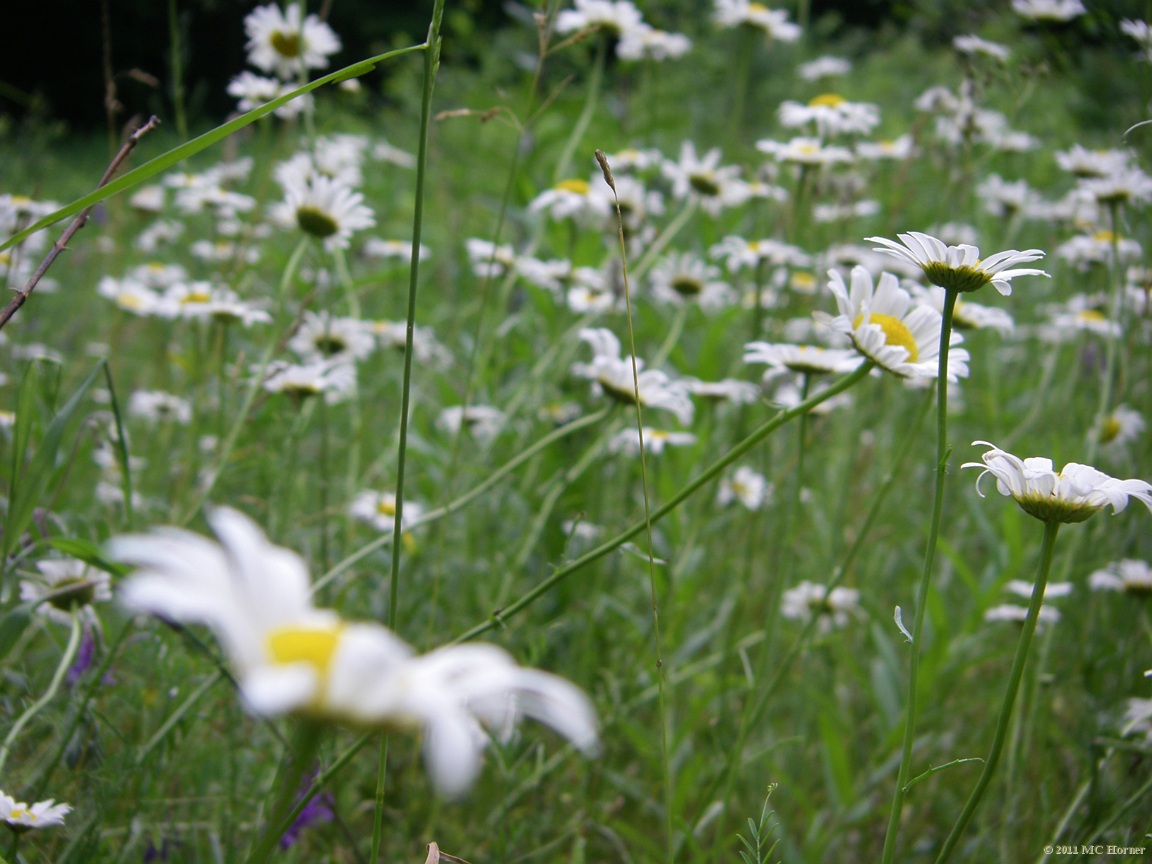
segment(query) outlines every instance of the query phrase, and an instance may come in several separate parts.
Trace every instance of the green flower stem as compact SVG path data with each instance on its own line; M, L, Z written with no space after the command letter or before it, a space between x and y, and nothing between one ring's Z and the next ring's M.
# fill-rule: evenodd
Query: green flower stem
M1051 567L1056 537L1061 523L1054 521L1045 522L1039 566L1029 608L1023 627L998 717L992 745L977 784L969 798L937 857L936 864L945 864L951 856L960 838L980 803L991 780L1006 740L1015 700L1023 674L1029 651L1038 622Z
M850 388L864 378L875 367L871 361L865 361L861 366L835 383L792 408L780 412L749 435L691 481L664 504L652 511L650 520L653 525L674 510L694 493L717 477L726 468L783 425L805 414L821 403ZM555 572L517 600L457 637L456 642L467 641L503 625L506 620L524 609L565 579L585 566L605 556L644 531L649 520L641 520L619 534Z
M566 179L571 166L574 154L587 131L598 103L606 60L607 48L607 35L599 34L591 74L588 81L588 89L584 107L564 147L555 169L554 182L558 183ZM589 172L585 170L580 173L582 177Z
M405 348L396 477L396 504L392 537L401 538L402 527L408 424L409 419L416 305L418 291L420 251L422 234L432 98L440 62L441 40L440 28L444 9L444 0L435 0L424 46L424 67L420 125L417 158ZM382 841L388 750L388 735L383 735L379 752L370 861L378 861ZM387 623L390 630L396 630L401 542L392 542Z
M1119 221L1118 204L1112 203L1109 208L1111 232L1109 279L1109 307L1108 320L1113 324L1118 326L1122 324L1123 314L1123 300L1125 292L1120 270L1119 249ZM1106 338L1105 363L1096 420L1100 422L1111 411L1121 336L1117 334L1109 334ZM1094 464L1100 446L1099 435L1092 435L1088 443L1087 464Z
M881 860L882 864L892 864L904 798L909 782L916 719L920 661L922 656L924 624L936 549L942 517L945 480L949 450L947 443L947 374L951 332L955 308L959 295L955 290L946 288L942 317L937 382L937 452L935 489L928 541L916 601L915 617L913 626L905 725L896 785Z
M316 757L323 735L324 726L314 721L301 720L271 788L276 796L271 810L266 817L264 832L245 859L248 864L261 864L269 860L286 828L290 823L286 814L298 812L293 806L303 779ZM300 803L306 804L312 793L311 787L304 795Z
M4 776L3 770L12 745L28 722L55 696L66 673L73 661L81 639L82 628L78 615L73 613L69 640L56 670L47 689L14 723L0 748L0 776Z

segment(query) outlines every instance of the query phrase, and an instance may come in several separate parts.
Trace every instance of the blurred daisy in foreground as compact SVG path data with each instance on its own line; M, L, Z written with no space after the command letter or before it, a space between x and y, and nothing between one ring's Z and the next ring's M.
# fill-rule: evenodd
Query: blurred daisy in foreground
M445 647L420 656L391 631L374 622L348 622L332 610L313 607L309 573L303 559L290 550L271 544L254 522L235 510L220 508L207 514L219 543L179 528L156 528L152 533L115 537L108 546L110 556L138 568L122 586L125 605L178 622L206 624L222 644L246 705L257 715L293 714L360 727L423 730L425 763L438 790L452 796L465 792L478 774L488 729L507 742L522 716L545 722L586 752L593 752L597 744L596 715L587 697L575 685L548 673L518 666L507 652L493 645L469 644Z
M1152 571L1147 562L1136 559L1122 559L1092 573L1088 581L1089 587L1094 590L1120 591L1131 594L1152 597Z
M818 621L817 628L823 635L847 625L852 617L860 614L859 591L838 586L829 591L826 586L804 580L795 587L784 592L781 598L780 615L786 619L807 622L816 617Z
M1105 506L1110 506L1115 514L1127 508L1130 497L1140 501L1152 512L1152 485L1140 479L1121 480L1109 476L1093 467L1076 463L1068 463L1059 471L1054 470L1052 460L1041 457L1019 458L985 441L977 441L973 444L992 448L981 457L982 461L965 463L962 468L975 467L983 469L977 480L977 491L983 497L979 482L989 473L995 478L998 491L1003 495L1013 497L1023 510L1036 518L1046 522L1072 523L1085 521Z
M736 501L747 509L753 511L761 509L772 495L773 487L763 475L746 466L742 466L720 480L715 503L724 507Z
M941 314L930 306L916 304L891 273L882 273L874 289L872 277L865 268L858 266L852 269L850 291L838 271L829 271L829 287L837 301L840 314L835 317L822 312L814 313L819 321L835 331L849 335L857 351L887 371L904 378L933 378L938 375ZM946 376L951 382L968 375L968 352L960 347L949 351ZM958 345L964 338L954 331L949 334L950 346Z
M63 817L73 810L68 804L55 804L53 799L36 803L30 806L18 801L0 790L0 817L15 833L19 834L31 829L63 825Z
M1038 249L1003 251L981 259L979 249L971 245L947 246L941 240L920 232L910 232L906 234L898 234L899 242L880 237L868 237L867 241L882 244L877 250L920 267L933 284L954 292L972 292L990 283L1003 295L1011 294L1010 281L1017 276L1032 275L1049 276L1042 270L1027 268L1013 269L1014 265L1036 261L1046 254Z
M314 14L302 15L302 3L293 3L285 9L273 3L253 9L246 17L244 23L247 42L248 62L257 68L272 73L285 80L296 80L306 70L328 67L328 57L341 49L341 43L334 31Z
M584 328L579 331L579 338L592 347L594 355L591 363L577 363L572 366L572 374L592 380L595 391L616 401L628 404L639 403L642 407L663 409L672 412L684 426L692 422L694 408L683 382L676 381L662 371L644 369L644 361L636 357L634 370L632 358L621 356L621 343L611 331L603 328Z

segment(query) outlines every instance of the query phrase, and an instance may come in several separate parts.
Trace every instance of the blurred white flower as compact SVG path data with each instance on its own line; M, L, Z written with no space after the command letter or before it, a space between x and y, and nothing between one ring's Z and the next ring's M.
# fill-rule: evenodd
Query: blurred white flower
M334 31L314 14L302 16L302 4L294 3L283 9L275 2L252 10L245 19L244 25L247 37L248 63L264 71L273 73L283 80L296 80L307 69L327 68L329 56L340 50L342 44Z
M859 591L842 587L837 587L830 590L825 586L808 581L804 581L783 593L781 600L780 615L786 619L807 622L815 616L818 620L817 627L822 634L827 634L833 629L844 627L853 616L860 614Z
M53 799L36 803L30 806L18 801L0 790L0 817L14 832L21 833L31 829L63 825L63 817L73 809L68 804L55 804Z
M108 546L110 556L138 568L122 586L125 605L176 621L208 625L224 647L246 704L256 713L265 715L294 714L370 728L413 728L423 730L425 758L435 786L448 796L464 793L476 777L487 738L485 728L507 741L523 715L551 726L587 753L596 749L596 715L587 697L571 683L545 672L519 667L505 651L493 645L469 644L440 648L420 657L390 630L376 623L344 621L336 612L312 606L310 578L304 561L292 551L271 544L255 524L237 511L220 507L207 515L219 543L178 528L155 528L151 533L115 537Z

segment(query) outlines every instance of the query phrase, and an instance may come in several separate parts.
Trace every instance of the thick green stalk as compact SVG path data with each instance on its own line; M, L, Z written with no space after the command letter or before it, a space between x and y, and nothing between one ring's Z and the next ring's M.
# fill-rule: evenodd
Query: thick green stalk
M301 720L272 786L274 805L266 817L264 831L246 859L247 864L263 864L268 861L288 825L287 814L295 811L294 804L300 790L301 782L315 759L322 737L324 726L309 720ZM310 788L300 803L305 803L313 792Z
M958 298L958 292L946 288L941 327L937 383L937 444L935 489L928 541L916 601L915 619L913 625L906 716L899 768L881 860L882 864L892 864L904 798L910 777L912 750L915 731L920 663L923 651L924 622L943 508L944 487L949 451L947 443L947 377L949 348L954 311Z
M402 394L396 480L396 507L392 537L401 537L408 425L411 389L411 374L414 351L413 347L425 194L432 98L440 59L441 40L440 29L445 0L435 0L425 45L423 90L416 172L415 193ZM388 749L388 735L382 737L379 756L373 831L370 860L378 861L382 835ZM389 629L396 630L401 543L393 541L387 622Z
M1046 523L1042 543L1040 561L1028 611L1023 627L998 717L992 745L978 781L939 854L936 864L944 864L948 861L983 797L995 771L1002 750L1006 740L1015 700L1023 674L1032 640L1037 626L1051 567L1056 537L1061 523L1051 521Z
M830 386L792 408L780 412L753 432L697 476L664 504L652 511L650 522L654 524L673 511L698 490L716 478L722 471L779 428L794 419L807 413L816 406L853 386L865 377L875 366L867 360L859 367ZM557 570L531 590L484 622L478 624L459 636L456 642L467 641L498 627L506 620L524 609L578 570L610 553L645 530L649 520L641 520L564 567Z

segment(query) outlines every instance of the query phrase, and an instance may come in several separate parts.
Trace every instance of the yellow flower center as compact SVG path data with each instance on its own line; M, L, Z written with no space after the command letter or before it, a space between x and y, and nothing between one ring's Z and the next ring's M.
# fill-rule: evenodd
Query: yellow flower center
M907 362L913 363L918 362L918 346L909 328L900 320L893 316L882 313L871 313L868 317L867 323L878 325L885 335L886 344L905 348L908 354ZM853 322L854 329L858 329L863 322L863 315L858 315Z
M748 7L749 12L756 14L762 14L768 12L768 7L762 3L756 2L751 2Z
M803 155L813 155L819 153L819 145L807 142L797 145L797 151Z
M803 292L811 292L814 288L816 284L816 280L814 274L803 272L796 272L791 275L790 280L791 287L795 290Z
M208 303L211 299L211 294L205 291L194 291L189 293L180 299L181 304Z
M1097 310L1083 310L1076 314L1077 319L1086 323L1098 323L1105 322L1107 319L1103 313Z
M703 281L694 277L687 275L677 275L671 281L671 287L678 293L683 296L696 296L703 292L704 286Z
M396 513L396 506L394 500L387 498L381 498L378 502L376 508L378 513L382 515L394 517Z
M138 310L142 308L143 302L141 298L137 295L129 293L124 293L117 296L116 301L117 305L124 309L133 310Z
M308 663L322 676L326 674L342 634L342 625L337 624L326 627L296 627L292 626L277 628L268 635L266 645L274 662L281 665L300 663Z
M295 58L300 55L301 43L299 32L274 31L270 39L270 44L277 53L284 57L291 58Z
M555 186L555 190L569 192L585 196L589 195L590 189L590 184L586 181L578 179L568 179L562 181Z
M36 820L36 815L30 811L20 807L12 809L10 816L11 819L17 819L26 818L32 820Z
M1092 240L1102 243L1112 243L1116 241L1117 237L1111 230L1103 229L1096 232L1092 235Z
M833 108L843 104L846 100L837 94L828 93L816 96L808 103L810 107L828 107Z

